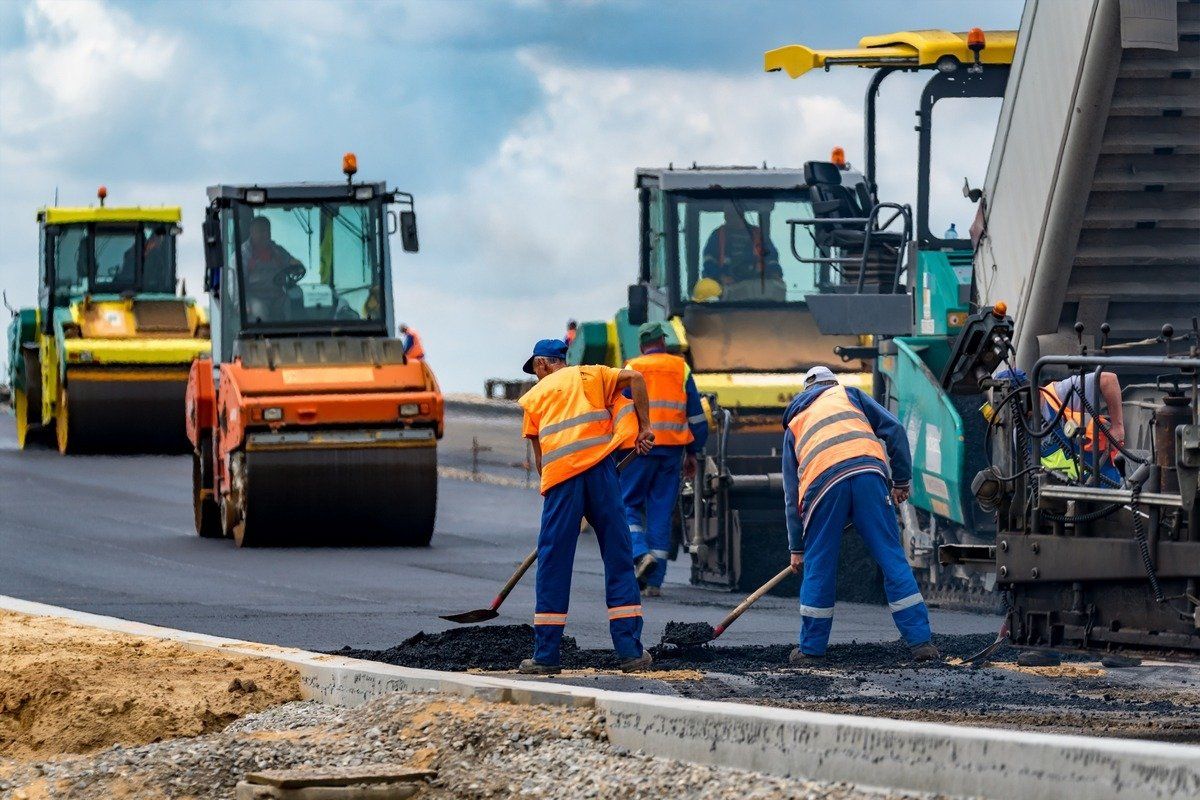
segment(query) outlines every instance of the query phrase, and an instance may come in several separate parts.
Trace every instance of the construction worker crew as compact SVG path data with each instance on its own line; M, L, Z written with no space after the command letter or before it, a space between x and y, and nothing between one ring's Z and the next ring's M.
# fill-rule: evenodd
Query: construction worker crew
M697 454L703 451L708 432L707 419L689 367L683 358L667 352L665 330L660 322L647 322L639 328L640 355L627 363L625 368L638 371L645 379L649 401L650 425L655 437L654 446L647 456L632 461L620 476L626 517L632 536L634 558L639 578L646 583L645 596L659 596L666 572L671 525L680 486L681 471L689 477L695 474Z
M544 499L539 537L534 623L536 648L532 659L523 660L518 671L528 674L553 674L560 670L560 645L567 616L574 557L582 520L586 517L595 531L604 566L610 634L623 671L642 670L653 661L641 644L642 610L634 568L629 529L624 515L613 452L623 441L614 424L617 414L636 414L637 430L633 446L643 455L654 446L645 381L637 371L597 365L567 366L566 361L567 344L560 339L539 340L523 370L537 376L539 382L518 401L524 410L523 435L531 441ZM633 403L621 394L629 388Z
M928 612L902 548L894 506L907 500L913 466L905 432L897 418L859 389L842 387L828 367L813 367L805 376L804 391L795 397L784 415L783 472L786 522L793 569L804 567L800 595L802 621L798 646L788 659L795 665L824 655L830 634L835 603L838 555L844 526L851 520L873 558L882 568L885 592L895 624L917 660L929 660L941 657L931 640Z
M399 337L403 343L405 355L409 358L416 359L421 359L425 358L422 341L417 331L405 323L401 323L399 327Z

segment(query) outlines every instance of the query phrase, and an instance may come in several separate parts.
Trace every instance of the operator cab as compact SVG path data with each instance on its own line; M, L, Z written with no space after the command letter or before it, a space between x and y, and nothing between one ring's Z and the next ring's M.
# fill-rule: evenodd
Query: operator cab
M111 209L111 216L98 214L98 221L73 221L70 209L47 209L39 214L42 225L41 292L42 308L62 308L85 296L108 295L174 294L176 286L176 263L175 240L180 230L177 222L115 218L122 213L120 209Z
M803 170L791 168L721 167L693 166L689 168L637 169L636 178L641 214L640 281L629 289L629 323L680 317L688 339L689 358L696 372L744 371L798 373L820 363L840 370L857 371L858 363L831 363L831 348L836 345L856 346L856 337L822 339L807 307L810 296L834 289L826 274L811 263L818 253L814 244L796 249L791 244L788 219L813 216L812 195ZM636 353L636 342L628 342L622 350ZM847 182L863 179L856 173L848 173Z
M221 185L208 188L209 205L205 225L207 284L214 304L214 363L233 359L238 341L340 335L387 338L393 326L388 233L400 229L405 252L418 249L412 197L407 193L387 190L383 183L346 183L237 186ZM401 204L399 215L387 206Z

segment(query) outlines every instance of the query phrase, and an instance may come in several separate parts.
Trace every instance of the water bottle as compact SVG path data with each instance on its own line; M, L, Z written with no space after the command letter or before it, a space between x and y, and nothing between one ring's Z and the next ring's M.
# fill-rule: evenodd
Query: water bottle
M956 229L956 225L952 222L949 227L944 234L943 239L948 240L955 240L959 238L958 233Z

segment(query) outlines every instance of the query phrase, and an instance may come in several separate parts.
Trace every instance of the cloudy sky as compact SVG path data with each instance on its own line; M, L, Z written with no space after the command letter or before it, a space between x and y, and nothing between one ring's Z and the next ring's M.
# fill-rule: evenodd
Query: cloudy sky
M0 0L0 285L14 304L33 302L36 289L36 207L50 203L56 190L63 204L87 204L103 182L113 203L182 204L181 272L190 287L199 287L203 261L198 235L207 184L337 179L343 151L356 151L362 179L380 179L416 194L423 251L394 257L398 316L421 330L431 362L447 390L479 390L484 377L515 376L532 340L561 333L567 318L592 319L612 315L637 271L635 167L698 162L797 166L842 144L851 162L861 162L864 70L812 74L795 81L761 71L762 51L787 43L849 47L862 35L914 28L1016 28L1021 0L742 0L722 2L499 0L334 1L280 0L137 2L130 0ZM981 184L994 128L994 108L959 116L935 144L933 228L969 224L972 209L962 207L959 191L964 175ZM914 196L916 81L893 78L883 100L882 194L907 202Z

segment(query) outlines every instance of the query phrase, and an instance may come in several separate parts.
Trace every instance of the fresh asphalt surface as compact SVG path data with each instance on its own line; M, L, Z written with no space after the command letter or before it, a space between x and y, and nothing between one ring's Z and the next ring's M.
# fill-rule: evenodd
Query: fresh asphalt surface
M13 419L6 406L0 413L0 594L191 631L320 650L388 647L420 631L439 631L452 626L437 616L486 606L536 540L541 499L535 490L442 477L436 530L430 549L337 548L338 531L329 531L330 547L239 550L229 540L201 540L192 529L189 456L63 456L45 447L22 451L16 448ZM473 440L491 449L478 451L479 472L517 485L525 479L518 419L503 413L450 411L439 457L443 466L471 471ZM688 586L685 561L670 564L665 597L645 599L645 644L657 644L667 620L716 622L741 598ZM578 550L567 633L588 647L608 646L601 563L593 535L583 535ZM793 642L799 622L796 600L767 597L744 616L721 639L731 645ZM886 608L842 603L836 613L832 641L883 641L897 638ZM982 633L996 630L996 618L933 609L932 626L940 633ZM534 576L529 573L503 606L499 624L532 620ZM781 564L787 551L780 542Z

